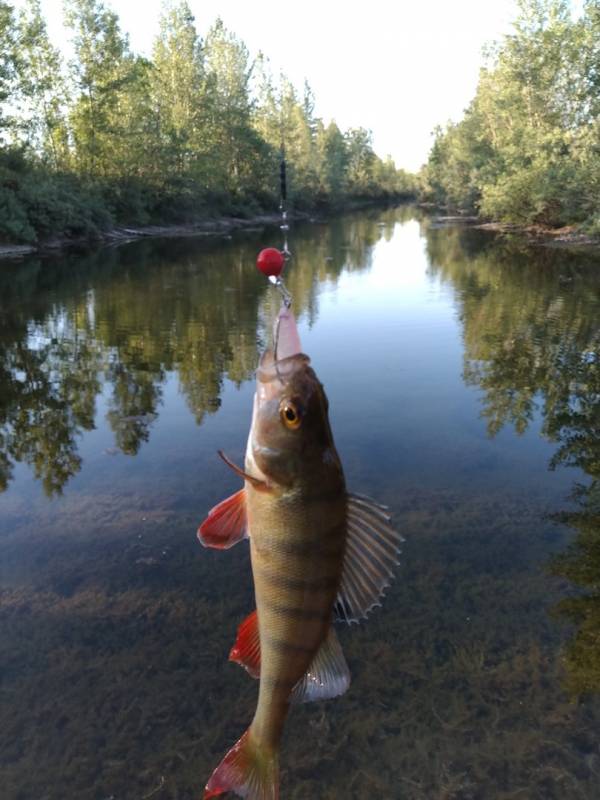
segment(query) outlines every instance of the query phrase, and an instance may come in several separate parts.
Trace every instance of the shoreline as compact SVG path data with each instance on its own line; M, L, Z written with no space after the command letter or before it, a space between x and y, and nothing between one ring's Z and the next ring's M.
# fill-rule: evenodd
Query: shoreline
M450 214L434 214L435 206L419 203L418 206L426 211L432 212L432 222L436 225L462 224L477 230L487 231L505 236L518 236L524 238L531 244L553 247L600 247L600 237L582 233L575 225L564 226L560 228L552 228L540 225L522 225L515 223L507 223L490 221L486 222L480 217L472 215Z
M123 244L145 238L172 238L226 236L236 231L257 229L281 225L281 213L272 211L247 218L228 216L200 219L194 222L163 225L152 225L134 226L120 225L101 232L94 238L58 236L44 240L35 245L0 243L0 260L20 260L28 256L37 254L42 256L77 247L89 248ZM424 203L415 203L418 207L432 213L432 224L438 226L460 224L476 229L506 236L518 236L526 239L528 243L552 247L600 247L600 238L581 233L574 225L555 229L539 225L520 225L515 223L485 222L479 217L471 215L434 214L434 206ZM296 221L317 220L330 217L332 213L330 209L325 214L296 211L288 212L288 219ZM356 203L340 209L341 213L373 205L373 203Z
M159 225L119 225L100 232L94 237L71 237L64 235L52 237L31 245L24 244L0 243L0 261L4 259L20 260L24 257L37 254L41 256L47 255L71 248L90 248L123 244L145 238L170 238L227 236L238 230L259 230L265 227L279 227L282 222L281 212L264 212L248 218L229 216L225 216L200 218L194 222ZM411 202L404 198L389 198L385 201L371 200L354 200L335 208L327 207L310 211L291 210L287 212L287 219L291 221L307 221L320 222L338 214L379 206L383 207Z
M42 241L35 245L4 244L0 243L0 259L20 259L33 254L45 255L74 247L90 247L122 244L144 238L171 238L225 236L237 230L258 228L281 225L281 213L265 213L248 218L230 217L225 216L221 217L204 219L191 223L160 225L128 226L124 225L114 227L100 233L95 238L59 236ZM299 220L313 219L313 216L303 212L288 212L288 219Z
M595 237L581 232L573 225L556 228L550 228L539 225L519 225L512 223L488 222L479 222L473 226L480 230L485 230L507 235L516 235L525 236L531 243L554 247L575 247L579 246L592 247L600 247L600 237Z

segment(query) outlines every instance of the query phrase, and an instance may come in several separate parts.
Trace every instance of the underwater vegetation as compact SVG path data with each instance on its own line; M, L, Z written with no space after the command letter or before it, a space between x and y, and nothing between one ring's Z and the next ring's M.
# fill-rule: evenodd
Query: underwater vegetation
M282 751L282 796L302 800L312 797L466 798L513 797L518 786L529 798L596 797L600 755L597 737L599 703L573 704L561 690L561 664L557 656L558 630L545 611L560 596L539 566L548 537L556 544L557 531L549 522L540 530L538 503L521 496L490 499L413 490L394 503L395 518L407 536L400 576L369 624L339 635L354 680L348 693L337 701L298 708L289 720ZM42 515L27 519L10 537L2 536L3 587L0 603L2 689L0 693L0 774L5 798L141 798L165 780L156 797L193 799L213 766L248 723L256 701L255 684L227 657L239 621L253 604L247 551L236 548L224 559L210 553L198 560L196 543L188 534L197 519L193 511L163 510L168 498L161 496L153 509L128 496L114 502L114 524L87 530L87 541L77 534L86 517L66 508L60 519L45 524ZM23 566L23 545L32 554ZM65 526L57 538L57 521Z
M576 531L576 536L563 553L556 555L549 564L550 572L568 581L580 591L560 601L553 610L557 617L570 621L575 629L564 651L564 662L567 691L576 698L600 693L600 505L599 486L597 478L590 485L578 487L574 495L579 508L557 514L555 518Z

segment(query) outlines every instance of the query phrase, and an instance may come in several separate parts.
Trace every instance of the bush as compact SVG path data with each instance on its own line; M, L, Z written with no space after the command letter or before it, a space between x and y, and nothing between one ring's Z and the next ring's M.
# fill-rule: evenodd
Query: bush
M74 176L48 173L40 165L27 163L21 150L0 151L0 237L12 241L31 243L51 236L62 235L77 237L93 237L112 224L112 217L98 188L89 185Z
M508 174L501 175L495 183L484 185L479 209L483 215L498 220L558 227L570 223L581 221L581 212L572 196L577 194L578 177L572 166L566 160L553 163L541 158L528 166Z
M0 239L13 242L18 242L33 243L37 240L36 232L29 221L27 211L13 190L0 184Z

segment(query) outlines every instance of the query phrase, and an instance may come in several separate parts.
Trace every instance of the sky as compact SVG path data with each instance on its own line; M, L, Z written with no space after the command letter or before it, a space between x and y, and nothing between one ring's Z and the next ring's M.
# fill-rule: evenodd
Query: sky
M333 118L342 129L361 126L372 129L375 152L383 157L390 153L399 167L415 171L426 161L435 125L459 119L475 92L479 68L483 65L482 47L508 33L517 12L516 0L412 0L372 0L362 3L334 0L302 0L298 2L266 0L188 0L201 37L218 16L247 44L252 56L261 51L269 58L274 75L282 69L300 90L306 78L316 97L316 112L326 123ZM150 55L163 0L105 0L105 4L115 10L135 52ZM40 0L53 43L65 51L68 36L62 27L62 0Z

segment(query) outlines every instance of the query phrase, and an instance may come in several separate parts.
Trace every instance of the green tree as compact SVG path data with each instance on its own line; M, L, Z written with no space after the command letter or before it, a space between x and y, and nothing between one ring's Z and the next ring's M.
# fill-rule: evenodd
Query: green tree
M14 90L14 82L16 77L15 46L16 35L13 8L6 2L0 0L0 136L9 123L6 109L2 107L11 96Z
M72 74L78 95L71 112L71 119L77 168L87 175L117 176L134 171L139 159L130 157L131 147L135 150L136 132L131 112L138 107L136 102L132 102L131 88L139 86L144 72L143 62L135 58L129 50L127 37L120 32L117 14L106 9L101 0L66 0L66 22L74 34L75 58L72 64Z
M50 42L42 15L39 0L27 0L20 15L18 28L19 46L19 131L21 142L53 170L66 169L69 163L68 133L66 119L67 95L60 53Z
M511 222L553 225L585 221L600 228L600 148L598 104L598 44L600 29L598 2L587 2L581 17L574 22L566 0L520 0L520 12L512 33L489 51L487 67L481 71L476 94L462 120L437 130L428 162L421 176L423 197L459 210L480 211L484 216Z
M338 204L342 199L346 191L347 185L348 152L346 140L335 121L331 121L327 127L321 124L317 127L316 138L319 161L318 171L321 188L320 192L325 197L329 197L333 204Z
M192 176L204 185L210 181L210 144L208 132L211 122L212 111L210 107L211 93L207 90L201 42L195 27L194 18L187 2L181 2L175 5L166 5L160 21L160 33L154 44L152 57L151 86L152 103L156 119L155 131L158 137L156 154L161 171L168 176Z
M235 196L247 196L252 194L253 187L260 183L262 175L269 165L269 148L258 134L253 124L253 101L250 95L250 81L252 69L247 48L237 37L226 29L219 18L210 29L205 37L204 52L206 74L212 96L212 116L209 135L218 171L213 177L216 190Z
M361 197L369 197L374 193L373 170L375 155L372 146L372 135L370 131L362 128L350 129L346 134L347 158L347 179L351 193Z
M265 168L262 177L258 176L258 182L257 187L260 195L264 198L264 202L275 205L277 194L274 176L276 175L283 145L282 117L277 88L271 72L268 60L263 54L259 53L254 63L249 88L252 99L252 124L260 139L266 146L263 163Z

